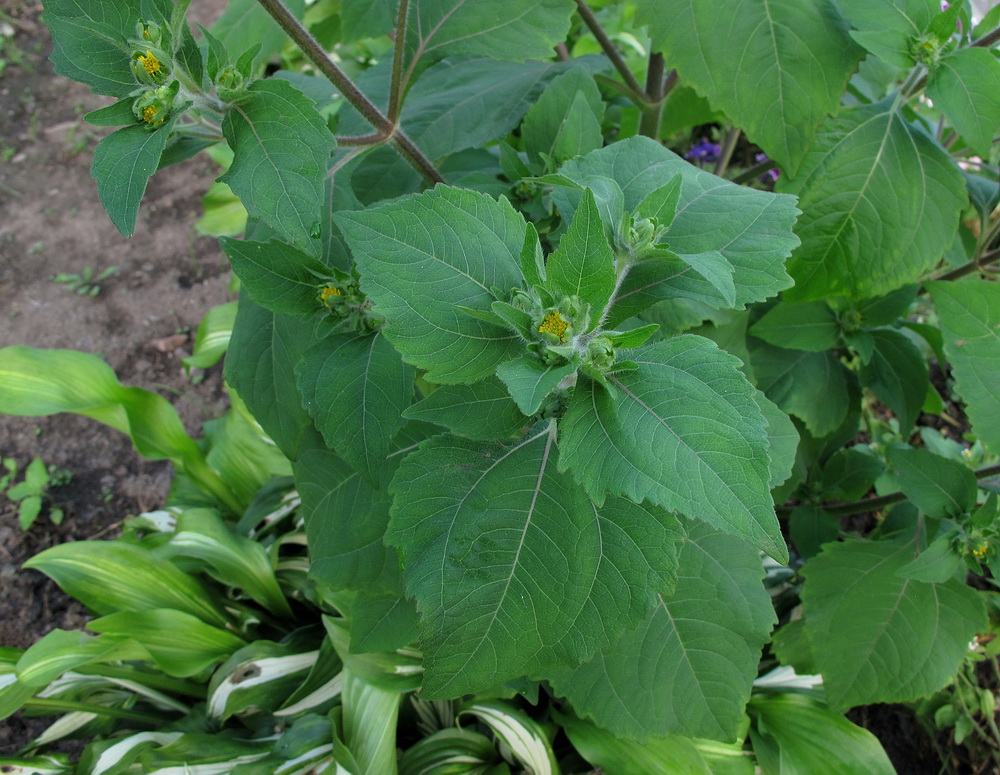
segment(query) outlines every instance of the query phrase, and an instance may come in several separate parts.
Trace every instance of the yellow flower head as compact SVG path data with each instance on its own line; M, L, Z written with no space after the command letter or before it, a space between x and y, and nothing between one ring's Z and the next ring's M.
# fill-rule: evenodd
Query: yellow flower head
M142 109L142 118L146 123L151 124L157 123L158 107L151 105Z
M978 558L983 558L987 553L989 549L988 543L984 542L980 542L973 550L973 555Z
M150 50L147 50L146 55L140 55L136 58L142 65L146 72L150 75L157 75L161 73L161 65L159 61L156 57Z
M343 295L341 290L337 287L328 285L324 287L321 291L320 295L322 300L325 301L331 296L339 296Z
M562 343L566 341L566 333L569 327L569 323L560 312L554 311L546 314L537 330L541 333L547 333L552 334L559 338Z

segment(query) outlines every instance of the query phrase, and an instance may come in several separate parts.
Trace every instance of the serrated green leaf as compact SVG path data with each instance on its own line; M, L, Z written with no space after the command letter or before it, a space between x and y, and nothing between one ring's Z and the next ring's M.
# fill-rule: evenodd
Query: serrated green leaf
M356 3L347 3L341 7L341 27L343 38L345 42L355 41L363 38L376 37L389 33L394 28L396 11L399 4L398 0L373 0L372 2Z
M895 324L899 318L904 317L915 299L919 288L918 284L912 284L898 289L883 296L863 300L854 305L852 312L857 316L853 318L858 326L865 327L885 326Z
M659 591L671 588L679 528L673 517L652 506L639 506L614 497L598 510L569 477L556 472L553 434L542 424L522 440L509 446L473 442L454 437L434 438L406 458L393 481L393 512L386 539L401 550L407 591L420 609L425 672L423 691L427 697L442 697L479 691L516 677L585 659L644 618Z
M592 191L587 189L580 200L569 228L560 240L558 248L548 259L546 265L547 287L554 295L577 296L590 305L594 322L601 316L613 293L616 280L614 259Z
M233 164L218 180L228 184L243 203L251 217L261 219L288 242L308 252L316 252L312 235L324 201L328 161L335 146L335 140L309 98L281 78L255 81L248 89L246 98L231 107L222 124L223 133L234 152Z
M871 360L860 368L859 375L862 385L872 390L877 397L892 409L899 422L900 432L905 436L912 428L921 411L925 397L930 387L927 364L922 353L908 337L897 331L882 329L869 332L875 344Z
M900 68L908 68L914 63L910 51L911 42L923 34L936 14L940 13L941 7L935 0L840 0L839 5L844 15L855 29L851 36L867 49L889 63Z
M413 401L415 370L404 361L380 331L374 335L351 333L337 334L324 339L307 351L295 369L297 383L306 409L314 419L328 445L373 483L378 483L378 472L382 465L391 440L404 424L402 413Z
M23 567L36 569L52 578L66 593L79 600L96 613L104 615L122 611L143 611L151 609L170 608L190 614L214 626L227 627L229 620L220 605L201 583L172 564L135 545L105 541L88 541L63 544L52 547L29 559Z
M302 406L302 399L293 379L288 378L307 349L314 344L313 325L295 317L269 311L257 305L243 292L240 299L231 341L231 351L225 362L225 379L233 385L263 429L289 459L295 460L301 447L310 439L320 438L309 415Z
M559 163L601 147L603 141L600 122L604 112L604 106L595 81L585 68L575 67L552 80L537 101L525 115L521 130L527 156L539 167L543 167L545 157Z
M751 0L740 0L721 13L714 0L685 0L666 15L654 0L641 0L637 18L648 21L654 49L664 52L666 61L676 68L683 81L708 98L714 107L721 110L790 175L795 175L822 118L838 108L840 97L862 54L848 36L848 27L834 3L827 0L780 0L762 3Z
M946 458L923 449L893 447L889 449L889 458L899 483L900 488L919 509L932 518L957 518L975 506L977 495L977 481L974 473L962 463Z
M476 440L486 441L511 437L524 428L528 420L520 411L499 379L494 377L485 379L471 386L457 385L445 385L437 387L433 392L404 411L404 418L434 423L443 426L455 434Z
M761 650L776 617L762 582L763 570L759 554L742 541L697 523L690 523L688 540L681 545L677 586L672 596L661 596L652 614L636 629L628 632L613 646L579 668L556 671L550 679L556 691L569 699L576 710L617 735L638 740L670 733L730 741L735 738L756 672Z
M767 424L754 397L754 390L738 368L738 360L702 337L684 335L637 349L628 355L638 364L637 370L607 377L615 394L588 379L577 386L561 424L559 469L569 470L591 496L600 502L606 493L620 494L638 502L647 498L667 509L706 521L720 529L741 537L783 562L787 555L770 496L766 430Z
M665 228L669 227L675 217L683 181L681 176L677 175L660 188L646 195L636 208L636 214L642 218L654 219L659 227Z
M910 701L931 694L952 679L968 652L968 643L985 625L985 608L977 592L957 581L937 585L901 578L897 573L913 556L913 542L851 540L826 545L822 553L809 561L801 571L806 579L802 595L808 634L830 704L837 709L876 702Z
M927 284L939 315L944 336L944 349L956 378L956 389L966 402L974 433L993 450L1000 450L1000 381L996 378L997 366L1000 362L1000 285L991 282L974 281L965 283L933 282Z
M491 288L512 289L522 284L519 266L526 224L505 199L498 201L470 191L439 186L423 194L354 213L338 213L335 218L353 252L361 273L363 290L389 324L383 331L407 362L427 370L427 380L442 383L473 383L493 373L499 364L518 354L521 339L509 330L477 320L459 310L458 306L487 311L496 299Z
M948 118L977 154L988 159L992 142L1000 125L1000 63L991 51L981 48L963 48L942 59L938 67L932 71L927 84L927 95Z
M779 302L760 318L747 332L752 335L778 347L815 352L821 352L834 347L839 340L839 325L836 315L824 301L799 303Z
M135 34L135 24L142 14L139 0L124 0L114 3L95 3L82 0L57 0L46 3L43 19L53 37L54 49L51 59L56 73L86 84L96 93L124 97L139 85L131 69L130 52L125 40Z
M961 175L949 156L921 131L910 126L892 100L845 110L823 124L795 182L779 179L778 189L798 195L803 214L795 229L802 242L789 261L788 268L796 286L785 293L786 301L805 301L844 295L855 300L881 295L914 281L939 260L957 232L959 214L968 200Z
M964 579L967 568L961 555L954 551L952 544L955 536L954 532L937 537L915 558L902 567L897 573L904 578L931 583L943 583L956 577L960 580Z
M246 645L245 641L228 631L207 624L187 613L169 609L153 609L144 611L123 611L89 621L86 629L99 633L108 633L133 639L142 645L151 655L159 668L169 675L181 677L193 676L216 663L227 659L232 653Z
M793 509L789 516L789 535L800 557L805 558L811 557L818 553L822 545L828 542L836 540L840 534L840 525L837 518L817 506L800 506Z
M763 775L779 775L798 772L814 775L893 775L897 772L878 739L869 731L853 724L841 714L829 710L825 703L809 695L787 692L779 694L758 694L751 698L747 709L755 723L751 730L755 753L763 746L776 748L775 766L769 766L772 762L759 757Z
M681 188L676 215L663 237L673 252L690 257L717 251L732 265L737 307L763 300L790 286L791 281L784 271L783 262L798 242L791 229L798 212L793 199L736 185L694 167L658 143L644 137L633 137L569 162L560 169L560 176L576 186L592 188L605 221L617 228L611 200L607 209L601 207L602 193L612 182L621 191L623 209L634 212L648 195L681 176ZM715 307L728 306L724 296L685 263L651 259L633 268L616 297L608 325L613 326L663 299L683 296L703 300ZM571 217L582 195L573 189L559 186L551 195L564 217Z
M418 635L418 614L413 601L397 595L383 594L372 594L360 592L355 598L350 611L350 621L351 651L355 653L365 653L391 651L405 647L415 641Z
M95 149L91 172L98 185L98 192L103 206L119 232L126 237L131 237L134 231L140 203L150 178L157 169L175 119L171 119L162 127L151 129L145 124L137 124L120 129L104 138Z
M841 425L848 412L850 400L845 369L835 354L829 351L817 353L779 348L751 339L750 349L757 385L767 397L786 412L800 418L814 437L821 438L833 432Z
M414 67L416 58L429 56L436 59L463 54L489 57L495 59L522 62L529 59L548 59L557 43L564 41L569 29L572 7L560 0L478 0L474 5L458 0L424 0L412 10L408 26L405 51L408 67Z
M868 449L863 447L838 450L823 463L822 476L822 490L823 498L829 500L839 499L849 501L861 498L885 470L886 466L880 456Z
M769 446L769 487L773 489L787 480L791 474L795 462L799 439L799 434L789 416L757 389L754 393L754 399L767 423L767 435Z
M559 384L563 379L576 371L578 366L573 363L558 365L551 365L530 354L526 354L500 365L497 370L497 375L506 385L511 396L523 414L530 417L538 412L547 397Z
M322 277L329 272L319 260L291 246L276 240L261 242L238 240L222 237L220 244L230 261L234 271L249 296L259 305L274 312L295 315L313 314L321 307L318 296Z

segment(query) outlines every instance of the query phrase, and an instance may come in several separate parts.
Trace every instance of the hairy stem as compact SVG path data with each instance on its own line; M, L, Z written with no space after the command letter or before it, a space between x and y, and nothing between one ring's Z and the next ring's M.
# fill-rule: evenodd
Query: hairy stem
M969 274L980 271L983 267L1000 261L1000 249L995 249L984 254L978 258L944 273L932 279L947 281L954 280Z
M1000 26L970 44L971 46L980 47L990 47L996 42L1000 41Z
M404 50L409 0L400 0L399 12L397 18L391 82L388 111L388 119L394 125L398 124L402 103L402 93L405 87L401 80L402 74L402 62Z
M645 94L649 97L650 101L642 110L638 133L656 140L659 140L659 127L661 122L666 84L664 80L665 65L662 54L655 52L650 54L647 72Z
M616 69L634 94L641 97L644 102L649 102L648 96L629 69L625 61L605 32L594 14L587 4L585 0L576 0L577 10L587 26L593 34Z
M428 182L435 183L445 182L443 178L434 166L403 132L368 99L326 53L323 49L280 0L256 0L271 15L314 66L338 88L343 96L373 125Z

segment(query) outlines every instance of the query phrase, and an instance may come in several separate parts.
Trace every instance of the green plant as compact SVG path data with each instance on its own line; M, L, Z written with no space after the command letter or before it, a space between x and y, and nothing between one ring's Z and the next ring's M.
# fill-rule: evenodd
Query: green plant
M58 273L52 277L53 282L65 285L68 290L73 291L80 295L96 296L101 292L100 282L114 275L118 271L118 267L112 266L103 270L95 275L90 267L84 267L81 273ZM44 243L38 243L43 250Z
M35 457L24 470L24 480L16 484L17 465L13 458L2 458L2 464L6 472L0 478L0 489L11 502L19 503L18 512L21 529L28 530L40 514L49 488L63 486L72 480L72 472L58 469L55 465L47 466L41 458ZM62 509L53 506L48 509L49 519L55 524L61 524L64 514Z
M249 213L245 239L220 240L243 287L225 364L227 380L289 463L302 503L312 582L352 598L349 618L384 621L386 651L419 645L421 697L444 701L512 691L597 725L609 739L743 741L747 714L756 761L768 774L800 754L802 731L831 730L823 745L849 758L837 771L889 771L838 713L856 704L924 699L954 680L987 620L983 593L965 582L970 571L987 587L1000 567L996 476L1000 293L990 274L1000 256L996 138L1000 117L1000 10L974 24L966 3L792 0L780 8L747 2L722 15L708 0L688 0L666 14L659 3L519 0L482 4L427 0L342 5L233 1L218 24L195 40L185 21L187 2L47 2L57 70L119 100L87 120L117 129L100 142L92 165L101 200L122 235L131 236L149 175L224 139L233 153L223 181ZM94 410L77 394L44 404L23 370L48 356L13 347L0 365L0 409L24 413ZM779 664L822 677L827 709L806 700L757 698L752 682ZM976 446L950 445L923 418L965 410ZM227 479L193 452L176 456L222 499ZM267 59L298 66L261 78ZM930 382L930 359L956 380Z

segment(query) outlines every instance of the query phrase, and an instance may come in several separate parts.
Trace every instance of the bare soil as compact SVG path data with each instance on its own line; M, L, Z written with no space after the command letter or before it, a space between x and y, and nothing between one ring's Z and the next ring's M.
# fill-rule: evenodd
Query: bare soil
M15 345L79 350L100 355L114 368L123 383L157 391L173 403L190 434L199 437L202 423L223 413L228 405L219 365L198 376L185 374L181 361L203 316L211 307L231 300L228 266L214 239L196 236L193 225L201 213L201 195L219 172L207 158L199 158L162 170L152 178L132 240L120 236L100 206L90 167L94 146L108 130L87 125L82 115L110 103L110 98L92 95L86 87L54 75L47 57L52 50L48 32L40 20L41 4L22 0L0 0L0 20L14 29L1 54L8 64L0 79L0 347ZM77 629L87 620L86 610L38 572L20 569L23 562L43 549L65 541L112 537L123 518L163 505L172 476L169 463L144 461L134 452L128 437L76 414L27 419L0 415L0 457L16 459L20 472L35 456L73 474L69 484L50 490L50 503L66 511L62 525L53 525L45 510L28 532L19 528L16 505L0 493L0 646L27 647L54 628ZM48 725L46 721L16 717L0 722L0 755L12 754ZM51 278L58 273L96 273L117 266L95 297L79 295ZM225 0L197 0L192 11L206 25L221 13Z

